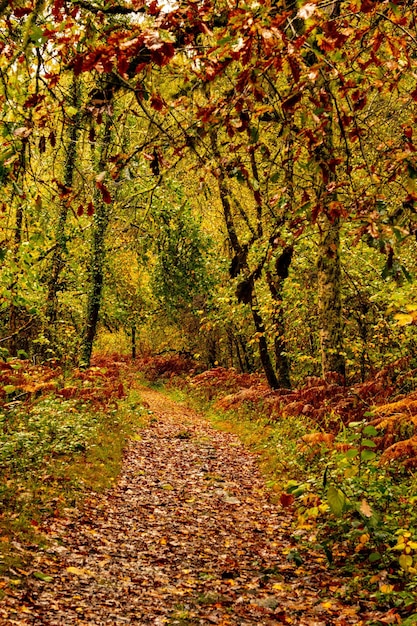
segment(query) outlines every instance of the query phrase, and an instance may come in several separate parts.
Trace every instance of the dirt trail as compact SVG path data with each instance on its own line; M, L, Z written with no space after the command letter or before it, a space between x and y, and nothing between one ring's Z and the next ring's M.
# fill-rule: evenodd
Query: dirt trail
M248 452L234 436L216 431L200 416L156 392L143 389L140 393L152 412L150 426L142 431L126 452L124 467L117 485L105 494L90 497L81 512L66 520L57 520L47 533L54 538L53 546L42 554L34 553L33 566L52 579L43 581L29 576L27 590L8 597L0 607L0 624L39 625L165 624L172 625L269 625L281 623L305 625L364 624L355 607L343 605L333 597L341 584L328 569L319 555L309 554L301 564L294 548L288 513L269 501L253 455Z

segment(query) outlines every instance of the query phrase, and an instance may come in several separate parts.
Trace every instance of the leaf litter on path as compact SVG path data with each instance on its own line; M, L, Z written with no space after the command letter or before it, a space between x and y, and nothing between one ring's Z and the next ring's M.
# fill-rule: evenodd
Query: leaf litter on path
M124 466L116 487L104 494L92 494L79 511L75 511L66 518L53 520L43 529L52 541L47 549L33 553L32 570L22 585L8 586L0 607L0 624L59 626L73 624L86 626L129 624L183 626L216 624L220 626L290 624L318 626L368 623L358 606L343 603L334 596L344 585L328 568L321 555L312 553L300 556L292 533L290 512L271 502L257 467L256 458L232 435L216 431L201 416L153 391L144 389L140 393L154 415L149 426L133 438L125 454Z

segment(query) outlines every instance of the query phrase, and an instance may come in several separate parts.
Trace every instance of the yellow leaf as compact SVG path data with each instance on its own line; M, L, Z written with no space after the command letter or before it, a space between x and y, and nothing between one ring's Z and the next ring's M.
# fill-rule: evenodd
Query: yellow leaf
M411 556L406 554L402 554L399 558L399 563L402 569L406 571L413 565L413 559Z
M274 583L272 587L274 589L278 591L282 591L285 588L283 583Z
M89 570L76 567L72 566L70 566L66 568L66 572L79 576L93 576L94 574L90 571Z
M394 317L397 321L398 326L403 326L412 324L413 320L414 320L414 316L410 314L398 313L394 315Z
M321 606L326 609L329 609L333 607L333 603L331 601L321 602Z
M388 594L393 592L394 588L394 586L390 584L382 583L384 584L380 584L379 589L381 593Z

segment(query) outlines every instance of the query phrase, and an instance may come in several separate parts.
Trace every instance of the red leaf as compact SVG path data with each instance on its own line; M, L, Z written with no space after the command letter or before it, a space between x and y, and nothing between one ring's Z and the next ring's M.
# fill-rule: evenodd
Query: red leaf
M416 101L417 101L417 86L416 89L412 92L410 94L412 98Z
M64 0L55 0L52 9L52 14L56 20L60 22L63 18L62 14L62 10L64 7Z
M84 211L84 208L80 205L77 210L77 215L79 216L83 215Z
M149 5L147 13L148 13L151 15L158 15L160 11L160 8L158 4L157 0L153 0Z
M165 107L165 103L161 96L157 94L153 94L151 97L150 101L151 105L156 111L160 111L164 109Z
M25 102L24 105L25 108L31 108L35 106L44 100L46 96L44 95L38 94L34 94L30 96L29 96Z
M20 18L30 14L32 11L32 9L28 7L20 7L22 8L16 7L13 11L15 17Z
M294 57L290 56L288 58L288 62L295 82L299 82L300 76L300 68L298 63Z
M369 13L370 12L375 8L377 3L373 0L362 0L361 5L361 11L365 13Z
M87 214L88 216L92 216L94 213L94 206L91 200L87 206Z
M292 505L294 501L294 497L292 494L282 493L280 497L280 502L283 507L288 507Z
M404 136L408 139L411 140L413 135L413 128L410 126L404 126L403 129Z
M168 43L164 42L158 49L151 49L151 57L153 62L160 66L164 66L171 60L175 53L175 49L172 43Z
M96 183L97 188L100 190L104 203L108 204L112 204L112 199L110 193L107 188L102 182L98 181Z
M293 109L296 104L301 100L302 96L302 92L300 91L285 99L282 103L282 108L286 111Z

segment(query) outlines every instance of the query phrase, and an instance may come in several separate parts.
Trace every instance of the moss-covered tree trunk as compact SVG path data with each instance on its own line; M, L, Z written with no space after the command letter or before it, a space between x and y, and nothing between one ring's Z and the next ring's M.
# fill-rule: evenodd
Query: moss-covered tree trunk
M95 196L95 203L94 224L92 236L92 246L89 287L87 297L87 304L86 317L80 353L80 367L87 368L90 364L94 339L95 339L101 304L106 256L106 234L110 216L110 204L104 201L102 194L96 189ZM100 155L97 167L98 174L105 170L112 137L112 121L110 116L106 114L100 149Z
M319 237L318 256L318 315L319 323L322 370L323 378L330 372L336 372L345 377L345 358L343 348L343 332L341 286L340 237L340 218L331 220L323 213L318 220Z
M18 285L19 275L17 275L12 285L10 285L10 290L12 297L9 312L9 335L8 348L11 355L16 357L19 346L19 307L16 303L18 290ZM22 232L24 213L24 204L23 199L24 195L23 191L18 195L17 200L14 229L13 250L13 257L16 265L18 267L20 251L22 240ZM24 184L24 175L26 167L26 143L24 140L20 153L20 160L17 181L21 176L22 182L22 189Z
M336 190L337 176L335 168L330 165L335 159L332 107L333 109L331 89L324 76L320 82L321 89L320 96L327 117L323 117L322 130L323 141L316 151L316 163L320 173L318 178L317 191L319 210L317 225L319 237L318 244L318 317L320 336L322 374L325 378L329 372L335 372L345 377L345 359L343 345L343 331L341 285L340 232L341 227L340 206Z
M66 151L62 180L65 190L65 195L61 200L55 236L55 245L51 260L46 303L46 317L49 327L48 334L51 334L51 326L56 322L58 305L57 294L61 288L60 281L60 275L65 265L65 257L67 253L66 238L65 232L68 215L70 208L70 204L67 197L73 188L75 171L77 158L77 142L80 129L80 115L78 111L80 102L79 91L79 84L78 79L74 76L69 100L69 104L78 110L70 122L67 131L67 142L64 148Z

